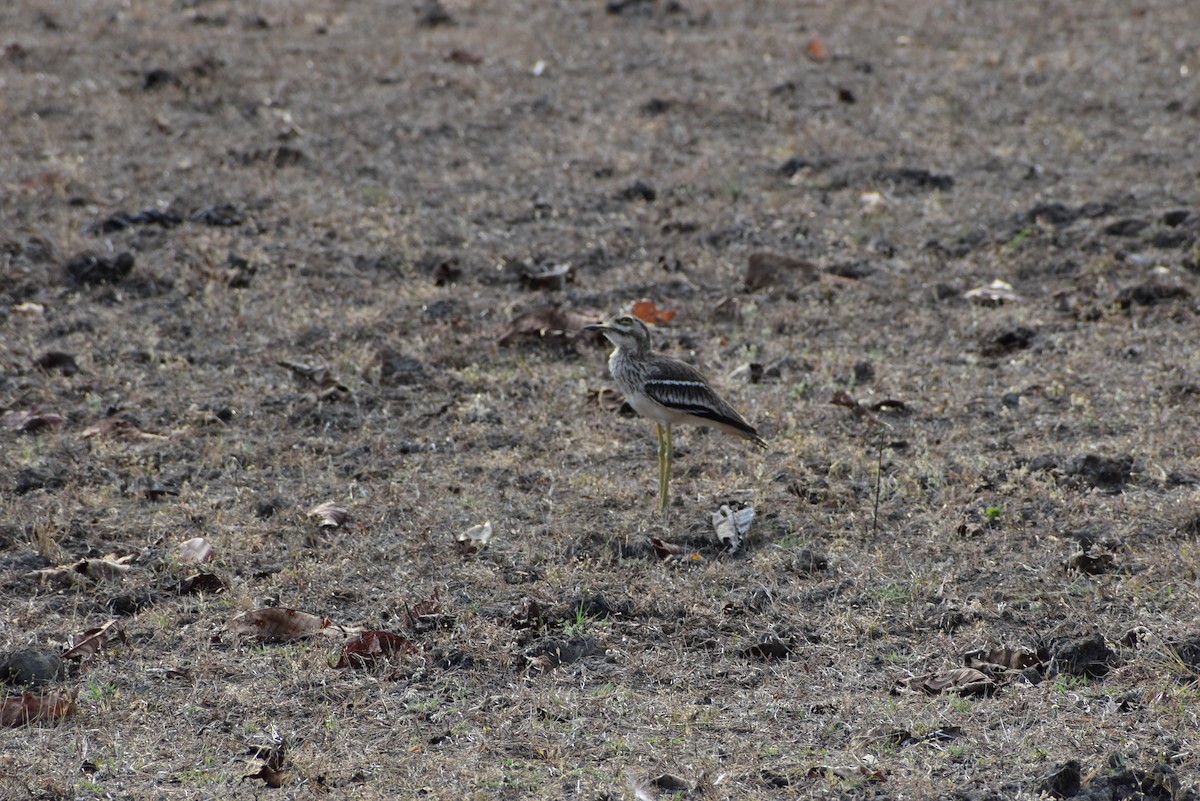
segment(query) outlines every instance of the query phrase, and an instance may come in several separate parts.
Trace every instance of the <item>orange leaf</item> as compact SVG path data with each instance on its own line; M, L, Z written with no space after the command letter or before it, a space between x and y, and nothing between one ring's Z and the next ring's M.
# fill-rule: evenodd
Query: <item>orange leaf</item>
M804 51L807 57L816 62L820 62L825 61L828 57L828 53L823 41L819 34L814 34L805 47Z
M654 302L647 299L642 299L633 303L630 308L630 314L649 324L658 325L669 323L675 318L677 311L668 309L659 309Z

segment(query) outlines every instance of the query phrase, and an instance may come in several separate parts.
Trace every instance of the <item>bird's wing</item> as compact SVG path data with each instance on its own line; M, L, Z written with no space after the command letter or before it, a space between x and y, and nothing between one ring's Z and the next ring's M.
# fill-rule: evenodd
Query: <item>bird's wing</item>
M654 401L671 410L712 421L723 426L728 426L750 439L757 439L757 432L725 401L712 389L699 371L687 364L671 359L658 359L651 365L644 380L643 391Z

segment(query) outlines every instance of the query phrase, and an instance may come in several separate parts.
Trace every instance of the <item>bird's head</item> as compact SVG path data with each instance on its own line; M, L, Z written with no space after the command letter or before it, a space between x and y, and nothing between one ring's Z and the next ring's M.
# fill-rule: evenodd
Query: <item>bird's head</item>
M633 351L637 351L648 347L650 342L650 335L646 324L635 317L629 316L622 316L605 323L585 326L584 330L597 331L601 333L617 347Z

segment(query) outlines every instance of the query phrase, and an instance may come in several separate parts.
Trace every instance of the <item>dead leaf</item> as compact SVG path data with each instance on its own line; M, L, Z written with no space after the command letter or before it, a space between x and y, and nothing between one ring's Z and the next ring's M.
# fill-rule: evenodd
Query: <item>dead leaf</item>
M70 647L60 655L64 659L73 659L83 661L89 660L106 647L110 638L115 638L123 642L127 639L124 631L119 627L115 618L101 626L90 629L78 635L71 636Z
M995 690L996 686L994 681L984 673L974 668L965 667L918 676L901 683L909 689L933 695L945 692L953 692L963 696L982 695L989 695Z
M175 587L176 594L181 596L205 593L212 594L223 592L226 588L225 582L214 573L203 572L183 579Z
M409 611L410 623L413 618L435 615L441 612L442 606L438 598L439 590L435 587L431 593L430 597L414 604Z
M710 518L716 532L717 537L721 544L727 547L730 554L736 553L743 543L745 534L747 533L756 513L753 507L748 506L735 511L727 504L721 506L719 510L710 514Z
M881 770L872 770L865 766L842 766L838 767L822 766L815 766L808 771L807 776L811 778L823 778L831 776L846 780L862 780L880 782L886 781L886 774Z
M327 501L314 507L307 513L308 517L318 518L320 528L332 528L341 526L346 520L348 516L347 508L339 502L333 501Z
M511 611L508 617L508 623L512 628L517 629L539 628L542 624L543 618L541 606L537 600L525 596L515 609Z
M806 57L815 62L822 62L827 60L828 56L827 50L822 38L819 34L814 33L813 35L805 46L804 51Z
M1115 558L1113 554L1105 552L1088 552L1080 551L1069 557L1065 564L1066 571L1077 571L1089 575L1101 575L1112 571L1115 566Z
M315 385L319 391L319 397L323 399L338 395L350 395L350 389L336 378L328 367L324 365L313 365L287 360L279 360L277 364L290 370L297 383Z
M997 279L988 284L964 292L964 298L981 305L990 306L997 306L1007 302L1020 302L1023 298L1015 291L1010 283Z
M631 303L626 312L648 324L655 325L663 325L672 321L678 313L674 310L666 309L659 309L654 302L647 299L642 299Z
M655 551L657 556L661 559L665 559L672 556L678 556L684 549L680 546L666 542L657 537L650 537L650 543Z
M574 278L571 263L564 263L533 271L526 271L522 273L521 278L522 283L531 288L539 289L563 290L568 282L572 282Z
M444 62L460 65L477 65L482 63L483 59L474 53L460 48L454 48L447 53L444 57Z
M537 340L567 342L582 330L584 326L593 322L591 317L552 306L547 306L534 309L518 316L509 324L508 329L497 339L497 344L503 348L524 340Z
M366 631L349 638L345 642L339 657L334 667L338 668L357 667L365 667L382 658L402 653L411 655L420 653L420 647L404 636L386 631Z
M1004 648L995 648L988 650L981 649L964 654L964 664L969 667L981 670L988 666L997 666L1018 671L1044 662L1037 654L1016 649Z
M162 441L169 440L168 436L148 432L141 429L135 418L127 414L119 414L103 418L97 423L84 429L81 433L82 438L91 438L97 436L108 436L128 440L145 440Z
M277 732L273 732L272 738L274 742L270 747L256 747L251 750L252 758L264 762L256 773L244 776L242 780L253 779L261 779L269 787L278 789L285 785L290 780L290 773L285 769L288 741Z
M833 393L830 399L830 404L842 406L847 408L854 412L856 417L866 419L870 421L877 421L876 417L870 410L863 406L846 391L840 390Z
M459 552L464 555L473 554L488 546L493 536L493 527L491 521L485 521L484 523L476 525L457 535L456 541Z
M605 387L596 392L596 397L598 405L607 412L614 412L622 408L626 401L624 396L620 391L610 387Z
M410 608L406 608L406 615L409 628L414 632L423 633L435 630L452 628L457 619L454 615L442 613L442 605L438 598L438 591L436 586L430 597L415 604Z
M133 559L134 555L116 557L113 553L100 558L83 558L72 564L40 569L32 572L31 575L36 575L43 581L50 581L66 586L74 585L81 577L97 580L120 578L133 568L126 563Z
M182 543L178 546L179 560L181 564L195 564L210 561L212 557L212 547L203 537L196 537Z
M0 423L9 430L21 432L35 432L61 425L66 420L61 415L41 412L35 408L28 410L14 410L6 412L0 417Z
M228 625L229 630L236 634L255 637L264 642L285 642L303 639L322 633L332 625L329 619L288 608L276 607L265 607L240 614L233 618Z
M74 714L76 710L75 700L78 690L68 692L54 691L43 693L24 692L20 695L6 697L0 704L0 726L17 727L40 722L54 722Z

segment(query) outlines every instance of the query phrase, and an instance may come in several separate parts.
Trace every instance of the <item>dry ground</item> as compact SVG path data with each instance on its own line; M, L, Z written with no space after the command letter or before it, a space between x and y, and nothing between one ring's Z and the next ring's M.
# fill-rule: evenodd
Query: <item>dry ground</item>
M117 617L124 634L60 682L78 694L74 716L0 731L0 796L7 798L1022 798L1197 798L1200 469L1197 277L1200 272L1200 11L1193 2L613 2L446 2L442 9L392 1L18 0L0 6L0 411L60 414L40 431L0 430L0 649L62 648L71 636ZM644 297L678 315L655 333L662 350L700 365L771 442L762 455L722 435L680 430L672 510L656 515L653 426L601 408L606 347L573 334L500 338L518 315L550 305L592 320ZM275 604L329 617L338 626L400 631L421 647L362 668L334 668L341 636L262 644L228 628L236 614ZM969 651L1021 649L1019 668L985 667L981 696L908 681L962 666ZM183 540L207 539L224 592L180 594ZM708 515L725 502L758 510L747 544L735 555L719 549ZM110 554L134 557L121 577L43 580L30 571ZM747 257L762 250L811 261L747 292ZM251 754L283 737L283 787L267 788ZM345 525L322 529L305 511L329 499L348 507ZM495 527L489 547L463 555L456 537L486 519ZM990 306L965 295L999 278L1020 297ZM570 282L547 289L522 276L567 263ZM436 591L441 612L412 621L407 611ZM698 556L659 560L651 536ZM311 381L279 362L326 368Z

